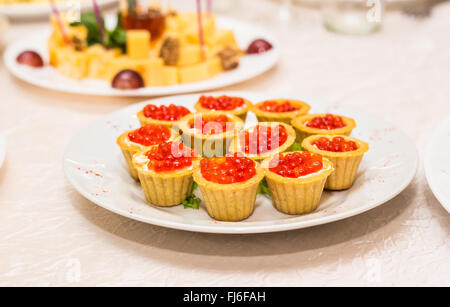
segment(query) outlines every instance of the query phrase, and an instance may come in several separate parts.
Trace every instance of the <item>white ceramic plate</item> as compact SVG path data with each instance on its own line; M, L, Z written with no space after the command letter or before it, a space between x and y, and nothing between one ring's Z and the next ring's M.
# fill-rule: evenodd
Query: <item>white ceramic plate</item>
M415 146L407 136L387 122L356 109L345 107L334 107L312 100L307 100L312 106L312 112L334 112L355 118L358 124L353 135L369 142L371 148L364 158L354 186L349 190L341 192L325 192L319 208L313 213L300 216L293 216L282 214L273 208L270 200L263 196L258 196L254 213L251 217L244 221L235 223L215 221L209 217L202 203L200 210L186 209L181 206L170 208L160 208L147 203L139 184L130 177L122 154L116 143L116 137L126 131L140 126L135 114L146 105L149 101L134 105L118 111L98 120L75 136L68 147L64 157L64 169L67 177L72 184L83 196L102 207L118 214L150 224L191 231L215 233L254 233L271 232L302 228L337 221L366 211L382 204L396 196L411 182L416 172L418 157ZM150 100L154 104L166 104L173 103L191 108L200 95L196 94ZM284 94L279 95L249 92L227 92L226 94L244 97L252 101L283 97L288 98L303 98ZM257 122L255 117L252 113L247 120L247 126Z
M263 38L271 42L274 47L271 51L260 55L245 56L241 60L238 68L229 72L222 73L206 81L169 86L151 87L126 91L113 89L108 82L98 80L86 79L79 81L67 78L63 76L50 66L40 69L34 69L23 65L19 65L16 61L17 55L24 50L31 49L40 53L48 63L48 54L46 44L50 30L43 32L39 32L30 37L18 40L10 45L6 51L4 57L5 63L10 72L19 78L37 86L60 91L79 94L99 95L106 96L158 96L210 90L223 87L250 79L263 73L275 65L280 57L280 52L279 45L275 38L267 35L263 30L248 24L243 23L233 19L218 17L217 20L219 26L225 28L233 29L239 45L243 48L256 38ZM109 16L106 20L107 24L114 23L113 16Z
M435 196L450 214L450 162L449 158L450 146L450 116L445 121L440 124L433 133L426 148L424 160L424 164L426 176L429 185Z
M28 3L24 3L6 4L0 5L0 13L13 19L30 19L44 17L48 16L51 12L50 2ZM111 6L116 3L118 3L118 0L97 0L99 7ZM92 8L92 1L86 0L81 0L80 7L82 11ZM68 7L67 1L65 2L61 1L61 2L57 4L58 9L62 11L66 10Z
M6 142L4 137L0 132L0 169L2 166L5 158L6 152Z

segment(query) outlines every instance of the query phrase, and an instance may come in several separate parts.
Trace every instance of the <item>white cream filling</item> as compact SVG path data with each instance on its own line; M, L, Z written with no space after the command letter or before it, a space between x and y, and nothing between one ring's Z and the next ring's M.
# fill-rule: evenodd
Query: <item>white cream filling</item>
M144 154L140 154L134 157L135 162L144 170L147 171L154 171L149 169L148 165L150 161L150 159ZM188 168L184 168L180 170L192 170L193 166L192 163L191 166ZM179 171L178 169L177 171Z

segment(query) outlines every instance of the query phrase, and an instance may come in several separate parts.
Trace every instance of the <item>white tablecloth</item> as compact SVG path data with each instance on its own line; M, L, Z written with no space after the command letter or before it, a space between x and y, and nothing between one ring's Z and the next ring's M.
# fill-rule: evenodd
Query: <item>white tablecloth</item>
M270 234L248 235L216 235L185 232L148 225L119 216L96 206L77 193L63 176L62 155L72 136L80 129L99 117L140 100L77 96L43 90L26 84L12 77L0 63L0 129L7 137L7 159L0 173L0 285L71 285L246 286L353 285L450 285L450 215L440 206L427 185L422 164L415 180L405 191L391 201L369 212L342 221L307 229ZM276 68L258 78L229 88L237 90L276 91L294 92L301 96L361 108L394 123L414 139L421 154L433 127L450 113L450 18L450 4L444 4L436 8L431 19L417 20L393 13L386 17L383 32L365 37L341 36L326 32L321 25L319 12L309 9L295 8L293 22L284 25L277 22L271 11L272 1L253 9L232 13L257 23L278 34L283 46L282 60ZM5 38L6 43L44 25L40 23L13 24Z

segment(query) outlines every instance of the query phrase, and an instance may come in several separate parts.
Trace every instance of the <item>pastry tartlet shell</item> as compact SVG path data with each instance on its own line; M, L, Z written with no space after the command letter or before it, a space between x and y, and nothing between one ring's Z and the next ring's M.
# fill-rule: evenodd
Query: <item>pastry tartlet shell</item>
M272 195L272 202L274 207L279 211L286 214L297 215L309 213L317 209L322 195L327 178L334 170L332 163L327 159L323 157L323 168L321 171L299 178L291 178L281 176L269 170L269 162L275 157L271 157L262 161L262 166L265 170L267 182ZM289 153L282 153L283 156Z
M342 135L349 136L354 128L356 127L356 122L352 118L336 114L332 114L332 115L341 117L346 126L342 128L334 129L330 130L324 129L320 129L308 127L305 124L305 122L309 121L316 117L323 117L327 115L326 113L321 113L317 114L309 114L294 118L291 123L295 129L297 136L297 142L300 143L309 136L314 135Z
M128 134L136 130L137 129L133 129L122 134L118 137L116 143L120 147L127 164L130 175L136 180L139 180L138 176L137 171L133 164L133 155L139 152L149 148L149 147L136 143L127 144L126 139L128 138ZM180 138L179 134L172 129L169 128L171 133L171 135L168 142L176 141Z
M329 176L325 185L325 189L332 190L344 190L350 188L355 181L358 169L364 154L369 150L369 145L365 142L350 136L338 135L348 141L354 141L357 145L358 149L354 151L344 152L333 152L321 150L311 144L316 140L323 137L331 139L337 136L333 135L334 136L326 135L315 135L306 138L302 143L302 146L305 150L322 155L332 162L335 169L335 171Z
M193 177L200 189L205 203L208 214L214 219L221 221L235 222L243 220L247 218L252 214L254 210L258 187L260 182L264 177L264 171L259 164L255 160L256 174L252 178L244 182L229 184L220 184L209 181L204 178L201 173L200 160L194 161L193 173Z
M133 164L137 171L140 182L146 198L148 202L156 206L165 207L171 207L181 204L191 192L193 182L192 173L192 166L184 169L168 172L164 172L158 173L150 169L145 169L145 163L140 162L138 158L146 153L146 152L154 146L151 146L140 152L136 153L133 157Z
M270 126L273 127L280 125L284 126L287 132L288 136L286 142L279 147L265 153L259 154L248 154L241 150L240 140L239 142L240 133L235 137L231 143L229 148L229 152L232 153L238 152L243 154L244 156L257 161L260 161L279 153L290 150L294 142L295 142L296 136L294 129L290 125L280 122L261 122L256 125ZM252 127L245 130L253 129L255 126ZM244 129L241 133L245 131Z
M252 105L251 109L256 116L259 122L282 122L287 124L291 124L292 119L303 115L307 114L311 108L310 105L303 101L298 100L286 99L269 99L256 104ZM288 101L294 106L300 109L295 111L289 112L270 112L262 111L259 107L266 101L275 101L280 104L286 101Z
M180 122L181 119L177 121L170 121L158 120L146 117L143 112L143 110L142 110L137 113L137 117L142 127L143 126L150 124L155 125L162 125L166 126L170 128L177 126Z
M205 108L202 106L199 100L195 103L194 107L197 112L203 112L201 113L208 112L224 112L228 114L231 114L238 117L243 121L245 122L247 115L248 111L251 109L252 103L248 100L244 98L240 97L238 97L243 99L245 104L243 106L233 110L213 110Z
M215 156L224 156L228 151L229 145L243 127L245 123L238 117L229 113L220 111L211 111L207 112L189 114L182 118L177 127L182 131L182 141L188 146L195 149L204 156L210 157ZM234 125L234 129L223 133L218 134L206 135L201 133L196 129L190 128L190 121L194 120L198 116L218 116L220 115L224 115L228 117ZM216 148L216 143L221 144L222 150ZM206 151L204 149L211 149L212 152Z

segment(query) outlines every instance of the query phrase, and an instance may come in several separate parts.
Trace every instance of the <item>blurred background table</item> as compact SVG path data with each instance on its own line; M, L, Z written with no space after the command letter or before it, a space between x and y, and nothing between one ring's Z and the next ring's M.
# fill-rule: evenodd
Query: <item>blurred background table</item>
M0 172L0 285L48 285L251 286L348 285L450 285L450 216L438 203L426 183L422 163L415 180L405 191L391 201L369 212L346 220L308 229L270 234L248 235L209 235L172 230L141 223L111 213L91 203L76 192L65 179L62 169L62 158L65 148L75 133L99 117L140 100L80 96L48 91L31 86L12 77L0 63L0 129L7 137L7 158ZM448 32L450 28L450 3L443 3L435 7L431 18L417 19L393 12L386 15L382 31L369 36L344 36L328 32L321 26L321 14L315 7L294 5L290 21L280 22L277 15L279 3L268 0L243 1L229 14L260 25L279 36L283 50L282 60L276 68L253 80L227 88L233 90L293 92L299 96L357 107L393 122L415 140L421 156L428 137L437 123L450 113L450 64ZM13 23L3 39L6 44L31 31L46 26L45 22ZM172 1L183 6L188 1Z

